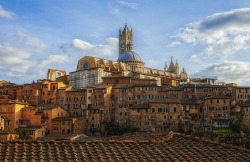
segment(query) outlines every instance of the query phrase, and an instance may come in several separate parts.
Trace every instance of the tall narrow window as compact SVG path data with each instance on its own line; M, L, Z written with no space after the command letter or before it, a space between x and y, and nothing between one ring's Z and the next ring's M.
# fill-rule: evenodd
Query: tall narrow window
M87 70L89 65L88 62L84 62L83 67L84 70Z

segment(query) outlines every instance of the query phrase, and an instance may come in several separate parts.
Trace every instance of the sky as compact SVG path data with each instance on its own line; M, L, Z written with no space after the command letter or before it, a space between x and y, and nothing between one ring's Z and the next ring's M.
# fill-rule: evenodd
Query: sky
M75 71L79 59L85 56L90 56L113 60L117 61L118 55L118 34L120 27L122 30L127 22L128 27L133 29L134 39L133 41L134 51L139 54L146 67L163 70L165 63L170 64L172 55L175 62L177 59L181 70L184 66L189 77L218 76L218 82L235 83L241 86L250 86L250 0L244 0L142 0L40 0L0 0L0 80L10 81L19 84L30 83L34 80L45 79L48 69L53 69L66 70L67 73Z

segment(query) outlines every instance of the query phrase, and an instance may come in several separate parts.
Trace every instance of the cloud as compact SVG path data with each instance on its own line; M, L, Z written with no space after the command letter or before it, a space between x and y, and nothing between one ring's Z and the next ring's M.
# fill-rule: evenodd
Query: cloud
M37 79L37 75L31 74L24 74L9 72L7 72L7 76L14 78L16 79L14 80L20 80L26 82L28 82L32 80Z
M173 41L175 42L171 42L171 43L167 45L170 47L171 47L181 44L181 42L177 41Z
M0 17L4 18L9 19L13 18L15 15L15 14L9 11L6 11L2 6L1 4L0 7Z
M129 2L119 0L118 2L122 5L128 7L132 8L133 9L137 7L137 3Z
M49 55L47 58L40 60L40 62L38 67L41 68L48 68L48 65L58 65L71 63L73 60L66 55L60 54L62 55Z
M8 44L4 45L1 45L0 43L0 70L3 71L7 71L24 73L25 72L31 67L35 65L35 63L29 60L28 60L31 56L31 54L29 50L28 49L20 48L16 48Z
M59 65L67 65L73 61L68 55L64 54L59 55L47 54L46 50L50 47L40 39L21 32L14 34L14 37L10 39L15 41L4 42L6 43L0 43L0 78L5 76L11 78L16 82L21 83L20 81L30 82L31 80L42 79L46 77L46 73L48 68L52 68L59 67Z
M79 39L74 39L72 42L72 47L76 49L79 49L83 55L88 55L97 57L110 56L114 55L117 50L118 46L118 40L119 39L110 37L110 38L107 39L106 44L102 45L104 44L95 45Z
M225 56L232 55L236 53L241 50L246 50L250 48L249 44L250 42L250 8L243 8L239 9L235 9L227 12L213 14L213 15L209 16L202 20L197 22L192 22L186 25L184 29L180 29L178 34L174 37L185 42L190 43L194 45L205 45L205 50L201 52L205 54L202 56L210 57Z
M40 52L40 51L45 49L48 48L48 45L46 44L40 39L36 37L34 37L22 32L17 32L16 35L16 41L15 43L21 44L22 48L23 46L28 47L32 47L33 51L36 52Z
M192 77L203 77L204 75L209 76L216 76L218 77L218 81L223 81L227 83L234 82L232 83L237 83L243 85L250 83L250 72L249 74L250 68L250 64L249 62L235 61L222 61L224 62L214 64L201 71L190 75Z

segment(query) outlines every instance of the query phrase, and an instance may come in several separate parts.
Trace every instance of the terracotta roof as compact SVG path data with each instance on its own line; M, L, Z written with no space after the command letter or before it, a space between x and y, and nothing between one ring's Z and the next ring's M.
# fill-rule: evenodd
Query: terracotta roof
M138 141L132 140L111 140L105 141L101 140L89 141L62 141L58 142L52 141L40 142L36 141L18 142L20 141L12 142L0 142L0 161L34 161L38 160L51 161L249 161L250 157L250 150L228 145L215 143L215 142L201 140L191 137L171 132L168 135L160 137L155 140Z

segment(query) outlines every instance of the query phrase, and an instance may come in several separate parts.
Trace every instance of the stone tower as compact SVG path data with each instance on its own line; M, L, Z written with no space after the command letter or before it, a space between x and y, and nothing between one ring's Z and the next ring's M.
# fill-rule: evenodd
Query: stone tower
M119 31L119 56L123 53L127 51L133 51L133 34L132 27L130 31L128 28L126 23L125 26L122 32L121 33L121 28Z
M179 66L177 60L176 61L175 67L176 71L176 76L179 77Z

